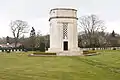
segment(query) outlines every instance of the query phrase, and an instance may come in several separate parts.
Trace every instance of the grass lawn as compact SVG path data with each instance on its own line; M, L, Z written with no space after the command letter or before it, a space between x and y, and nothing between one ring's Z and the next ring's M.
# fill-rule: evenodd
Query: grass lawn
M100 55L92 56L88 56L82 57L84 56L70 57L28 57L27 54L29 53L9 53L11 54L4 53L0 53L0 80L120 80L120 51L116 51L100 51L101 53Z

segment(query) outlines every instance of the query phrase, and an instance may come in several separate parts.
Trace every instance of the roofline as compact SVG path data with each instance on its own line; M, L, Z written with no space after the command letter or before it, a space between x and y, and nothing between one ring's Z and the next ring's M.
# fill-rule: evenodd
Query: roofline
M53 8L55 9L51 9L50 12L54 10L69 10L78 11L76 9L70 8Z

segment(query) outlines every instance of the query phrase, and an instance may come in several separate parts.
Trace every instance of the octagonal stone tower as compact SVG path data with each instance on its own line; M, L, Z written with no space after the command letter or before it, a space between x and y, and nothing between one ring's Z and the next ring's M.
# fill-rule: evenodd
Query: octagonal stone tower
M50 47L48 51L51 52L56 52L60 54L64 53L65 54L72 54L73 56L72 52L74 52L79 51L78 44L78 40L77 25L77 10L68 8L54 8L56 9L51 9L50 12L50 19L49 17L50 25Z

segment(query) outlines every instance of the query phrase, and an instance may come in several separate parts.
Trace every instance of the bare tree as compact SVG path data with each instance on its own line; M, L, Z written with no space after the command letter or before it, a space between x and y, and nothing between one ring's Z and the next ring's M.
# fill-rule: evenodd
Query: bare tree
M37 33L36 38L36 46L39 47L40 47L41 42L44 42L43 34L42 36L40 29Z
M11 21L10 25L12 33L13 33L15 43L15 47L16 47L20 36L23 34L28 32L28 23L26 21L18 20L14 20L16 21Z
M96 43L97 45L99 40L97 39L99 36L100 35L96 33L99 32L104 32L104 31L106 27L104 25L104 21L99 19L96 15L89 15L91 16L87 15L89 16L83 16L79 18L79 23L78 24L83 32L84 32L85 36L84 37L86 41L87 39L86 43L87 42L86 44L91 46L95 46Z

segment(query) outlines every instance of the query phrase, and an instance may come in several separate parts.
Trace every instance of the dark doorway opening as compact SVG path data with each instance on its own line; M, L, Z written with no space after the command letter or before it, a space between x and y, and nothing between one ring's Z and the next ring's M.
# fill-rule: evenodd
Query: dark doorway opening
M69 50L68 49L68 41L64 41L63 45L64 44L63 46L65 51Z

